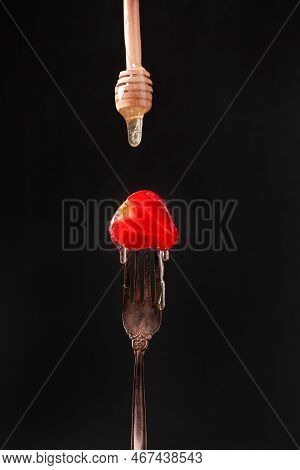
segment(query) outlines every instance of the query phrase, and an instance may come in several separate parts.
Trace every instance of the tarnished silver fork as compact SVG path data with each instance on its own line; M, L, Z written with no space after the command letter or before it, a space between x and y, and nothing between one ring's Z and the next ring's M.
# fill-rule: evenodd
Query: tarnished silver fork
M127 252L124 270L123 301L123 324L125 329L131 340L134 353L134 371L132 405L131 444L131 449L138 450L142 450L147 449L147 434L144 377L144 354L149 342L152 337L160 328L162 319L162 312L165 302L165 287L163 278L164 270L163 261L168 259L168 252L154 251L154 263L151 263L149 250L145 251ZM141 269L142 256L144 256L144 269L142 274Z

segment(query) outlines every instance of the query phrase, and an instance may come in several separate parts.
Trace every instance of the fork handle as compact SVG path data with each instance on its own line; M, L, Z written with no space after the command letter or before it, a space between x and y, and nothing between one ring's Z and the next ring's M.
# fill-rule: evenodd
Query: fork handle
M147 439L146 416L145 396L144 375L144 350L134 349L135 364L134 367L133 393L132 402L132 417L131 440L131 450L147 450Z

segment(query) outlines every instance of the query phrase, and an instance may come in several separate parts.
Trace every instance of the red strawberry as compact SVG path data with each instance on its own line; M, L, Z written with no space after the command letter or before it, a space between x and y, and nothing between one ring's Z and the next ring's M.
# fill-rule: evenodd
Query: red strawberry
M134 193L128 197L126 201L122 204L112 218L109 231L113 242L126 248L136 250L152 248L162 250L167 250L177 243L178 239L178 231L163 200L154 192L147 190L143 190Z

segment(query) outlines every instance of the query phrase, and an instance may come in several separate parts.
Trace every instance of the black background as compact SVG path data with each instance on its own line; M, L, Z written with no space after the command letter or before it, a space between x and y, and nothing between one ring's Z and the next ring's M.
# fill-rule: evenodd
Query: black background
M296 1L181 0L141 1L143 64L151 73L155 88L153 109L145 119L143 144L137 149L128 147L124 123L114 108L114 88L119 72L125 68L121 1L6 1L7 7L131 193L148 187L169 200L171 190L293 8ZM300 441L299 310L299 135L300 108L299 11L297 10L173 196L188 201L195 199L238 199L238 206L230 225L239 250L235 252L174 252L177 261L296 441ZM1 368L0 379L1 441L4 441L119 269L117 253L97 251L63 252L61 244L63 198L124 200L127 195L10 19L1 6L1 185L4 190L1 238ZM149 448L167 449L295 448L295 445L171 260L166 267L167 305L161 330L153 340L146 356L146 372ZM119 277L7 444L6 448L69 448L127 449L130 441L130 408L133 353L121 323L121 281Z

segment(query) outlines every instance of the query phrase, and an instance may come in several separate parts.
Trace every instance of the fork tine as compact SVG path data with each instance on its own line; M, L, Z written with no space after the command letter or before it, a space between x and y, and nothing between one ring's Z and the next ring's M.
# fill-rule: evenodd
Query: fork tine
M155 291L155 303L157 303L158 298L160 290L160 277L159 262L158 255L159 257L159 252L155 251L154 254L154 277L155 281L154 285Z
M140 303L141 301L141 291L140 272L140 255L139 251L136 251L135 254L135 260L134 279L134 294L133 298L135 302Z
M150 255L149 250L146 250L144 256L144 296L143 303L152 303L151 286L150 264Z
M124 300L129 301L130 297L131 286L130 285L130 275L131 257L131 253L128 249L127 254L127 258L126 262L124 266L124 277L123 292L123 296Z
M164 272L164 266L162 258L162 253L160 250L156 250L154 255L155 257L155 303L161 311L162 310L163 310L165 306L165 295Z

